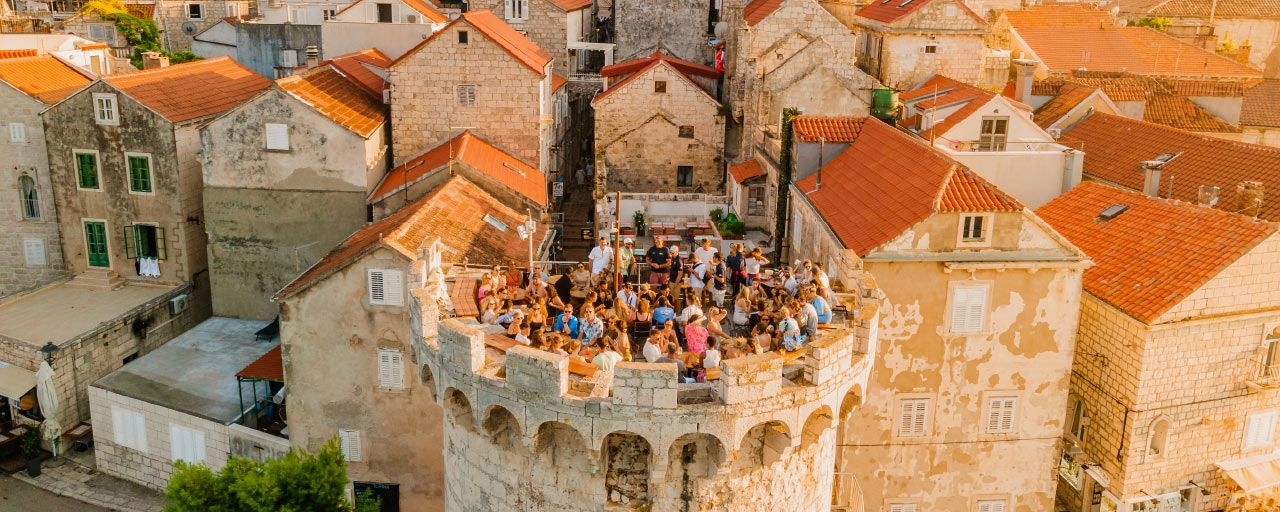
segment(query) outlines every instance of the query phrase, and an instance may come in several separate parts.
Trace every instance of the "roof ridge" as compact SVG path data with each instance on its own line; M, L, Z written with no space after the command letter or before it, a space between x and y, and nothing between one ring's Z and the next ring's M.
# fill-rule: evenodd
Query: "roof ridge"
M100 77L101 79L110 83L112 80L132 78L142 76L158 74L171 71L176 68L185 68L196 67L229 60L238 63L238 62L228 56L223 55L207 58L203 58L191 61L150 69L145 69L114 74Z
M1276 147L1250 143L1206 135L1140 119L1129 118L1129 117L1101 112L1095 112L1092 116L1105 116L1100 119L1115 119L1122 122L1138 123L1184 136L1194 137L1201 142L1211 142L1219 144L1230 144L1239 148L1280 154L1280 147ZM1084 122L1083 120L1075 125L1077 127ZM1071 133L1067 130L1066 134Z

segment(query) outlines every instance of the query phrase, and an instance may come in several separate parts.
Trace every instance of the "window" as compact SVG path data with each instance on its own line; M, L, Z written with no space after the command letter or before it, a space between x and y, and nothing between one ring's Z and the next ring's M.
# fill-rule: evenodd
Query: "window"
M151 159L150 155L140 154L130 154L126 153L130 182L130 192L137 192L148 193L152 192L151 166Z
M377 22L382 23L390 23L393 21L392 12L392 4L388 3L376 3L376 10Z
M918 506L914 503L892 503L888 505L888 512L918 512Z
M939 47L935 44L931 44L923 46L923 53L928 54L936 54Z
M206 461L205 432L170 423L170 437L171 459L175 462L181 460L190 463L202 463Z
M947 5L944 10L945 16L950 17L954 17L957 15L958 11L957 7L954 5Z
M92 24L88 26L89 34L89 39L100 42L105 42L110 44L114 43L116 36L116 29L114 25L108 24Z
M378 349L378 387L388 389L401 389L405 388L404 372L403 365L403 355L400 350L392 349Z
M683 125L678 127L678 136L681 138L694 138L694 127L690 125Z
M457 40L459 45L465 45L469 43L469 32L464 30L459 30L457 33Z
M967 334L980 333L986 331L986 313L990 286L986 283L957 283L953 285L949 312L950 316L949 332L956 334Z
M362 460L361 436L359 430L343 429L338 432L342 454L347 462L358 462Z
M1080 490L1083 480L1083 466L1081 463L1082 457L1073 457L1068 451L1064 450L1060 458L1058 468L1058 473L1059 477L1070 485L1073 489Z
M1263 377L1273 378L1280 378L1280 324L1268 326L1264 333L1263 344Z
M1147 454L1149 458L1158 458L1166 453L1167 443L1169 434L1170 424L1169 420L1161 417L1154 422L1149 432L1149 436Z
M528 15L528 5L527 0L505 0L504 7L505 18L509 21L522 21L527 19Z
M119 124L117 108L117 98L115 94L97 93L92 95L95 108L95 120L97 124L104 125L115 125Z
M369 301L373 305L387 305L398 306L403 305L403 284L401 271L388 269L369 269L368 274Z
M457 102L459 106L476 106L476 99L477 85L458 85L456 88Z
M27 142L27 138L25 126L23 123L17 122L13 122L8 124L9 130L9 139L11 143L22 144Z
M32 177L24 173L23 175L19 177L20 201L23 219L38 219L41 217L39 199L35 181Z
M985 245L989 244L989 238L993 216L989 214L977 214L973 215L962 215L961 220L959 246Z
M1005 512L1006 508L1006 501L1002 499L985 499L977 501L977 512Z
M240 17L240 7L238 4L228 3L226 4L227 12L226 11L227 17L233 17L237 18Z
M1005 151L1008 132L1008 117L983 117L981 125L981 130L978 147L979 151Z
M328 9L322 9L322 19L325 21L331 20L335 18L337 10L330 8Z
M687 166L684 165L678 166L677 170L676 183L678 187L689 187L693 186L693 166Z
M986 434L1005 434L1014 433L1015 429L1016 407L1017 401L1017 397L992 397L987 400L987 409L986 422L984 427Z
M115 443L120 446L146 452L146 428L144 416L140 413L128 409L112 406L112 424Z
M667 81L654 81L654 93L665 93L667 86Z
M84 189L91 189L95 190L99 189L98 156L96 152L74 152L76 162L79 188Z
M46 265L46 260L44 246L44 241L40 239L24 239L23 243L25 264L29 266L42 266Z
M1245 433L1244 446L1245 449L1264 447L1272 445L1274 440L1277 422L1277 418L1280 417L1280 413L1274 412L1268 412L1250 415L1247 420Z
M198 3L187 4L187 15L188 19L196 20L203 19L204 16L202 4Z
M753 185L748 188L748 194L747 215L754 216L764 215L765 211L765 200L764 196L765 190L763 185Z
M164 229L153 225L145 224L135 224L124 227L124 237L126 258L133 259L150 258L160 260L167 260L167 243Z
M288 151L290 148L289 133L289 128L287 124L277 123L265 123L265 146L267 150L282 151Z
M896 431L898 437L922 437L927 436L930 425L930 412L931 398L911 398L900 400L899 407L898 423Z
M1068 432L1079 441L1083 442L1085 436L1086 418L1085 410L1083 401L1079 398L1073 398L1071 403L1069 420L1068 425Z

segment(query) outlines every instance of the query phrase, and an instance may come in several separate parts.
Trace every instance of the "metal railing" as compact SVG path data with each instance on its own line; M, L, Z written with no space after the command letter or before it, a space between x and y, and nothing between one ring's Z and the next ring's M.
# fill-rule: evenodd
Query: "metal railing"
M1253 373L1250 380L1255 383L1263 387L1275 387L1280 386L1280 364L1274 363L1268 364L1268 361L1258 360L1249 360L1253 368Z

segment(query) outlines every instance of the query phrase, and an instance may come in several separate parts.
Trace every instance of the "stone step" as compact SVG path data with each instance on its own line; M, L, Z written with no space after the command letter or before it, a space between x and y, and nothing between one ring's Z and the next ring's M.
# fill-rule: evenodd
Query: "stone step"
M97 290L103 290L107 291L119 289L127 283L124 278L114 271L108 269L92 268L76 276L68 282L68 286Z

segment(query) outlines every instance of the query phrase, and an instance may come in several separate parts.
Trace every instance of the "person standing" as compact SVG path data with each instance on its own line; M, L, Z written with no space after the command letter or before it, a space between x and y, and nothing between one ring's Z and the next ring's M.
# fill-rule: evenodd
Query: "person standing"
M630 277L634 270L635 265L634 242L633 238L625 238L623 246L618 255L618 269L623 282L628 283L632 282Z
M738 290L743 281L745 276L742 246L740 243L732 243L729 255L724 262L729 272L729 278L728 282L729 288L728 293L735 296L738 294Z
M715 253L712 257L711 262L711 267L709 272L710 278L712 301L719 307L724 307L724 303L727 291L728 271L719 253Z
M656 285L663 285L667 283L669 274L670 262L670 253L666 247L663 239L659 237L655 237L655 245L649 248L646 252L646 261L650 269L649 279L649 283Z
M713 256L719 252L717 249L712 246L712 241L710 237L707 237L702 239L700 244L693 252L700 262L707 263L711 262Z
M608 245L607 237L599 237L598 245L590 251L588 258L591 263L591 282L594 284L598 283L601 276L612 264L614 256L613 248Z

